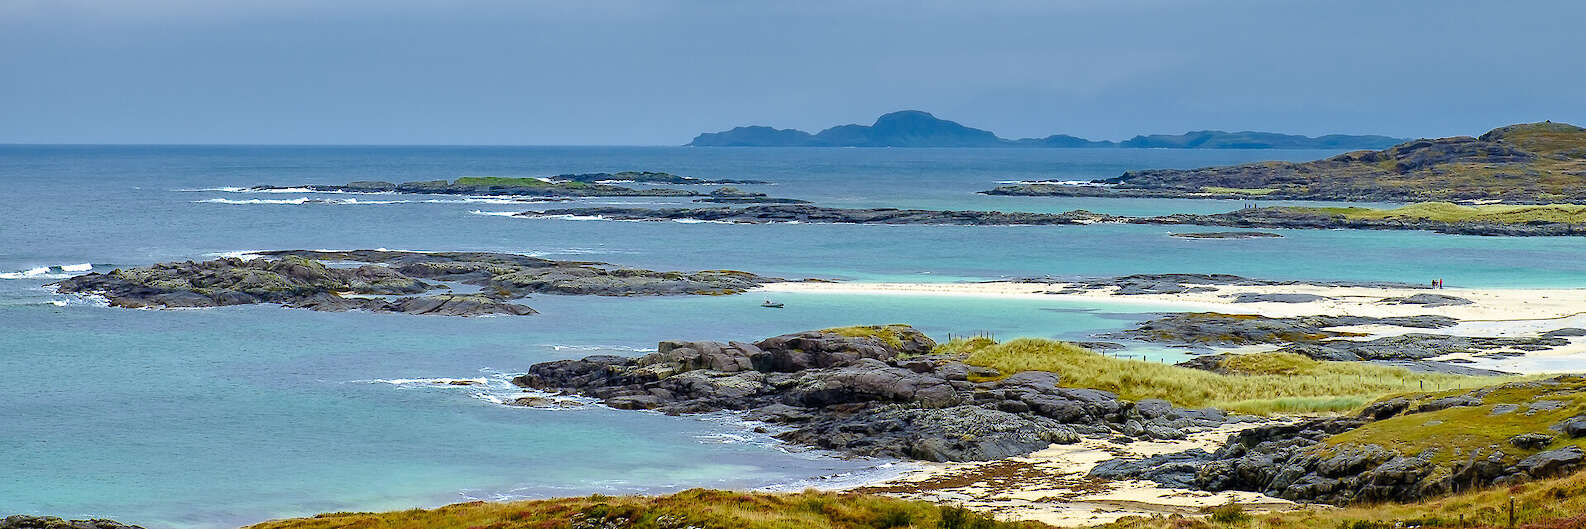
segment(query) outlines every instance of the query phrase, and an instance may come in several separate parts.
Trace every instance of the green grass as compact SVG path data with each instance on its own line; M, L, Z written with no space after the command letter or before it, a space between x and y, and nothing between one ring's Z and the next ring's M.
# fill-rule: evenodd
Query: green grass
M1241 188L1208 186L1202 186L1199 191L1203 193L1224 194L1235 194L1257 196L1261 196L1270 194L1278 190L1277 188Z
M851 326L822 329L820 332L837 334L842 336L858 338L863 337L870 337L879 339L897 349L901 349L903 345L902 340L897 331L911 327L903 324L889 324L887 325Z
M1370 220L1381 219L1415 219L1445 222L1486 222L1508 224L1535 222L1565 223L1574 224L1586 223L1586 205L1568 204L1522 205L1491 204L1472 206L1464 206L1446 202L1427 202L1412 204L1393 209L1376 209L1359 207L1293 208L1297 210L1339 215L1352 219Z
M695 489L664 496L597 496L503 503L472 502L426 510L418 509L380 513L331 513L312 517L271 521L255 525L246 529L545 529L604 528L627 529L681 529L687 527L717 529L876 529L909 528L974 529L1035 529L1052 527L1034 522L999 522L964 509L872 495L808 491L801 493L753 493Z
M1158 363L1108 357L1069 343L1045 339L1023 338L976 349L966 360L971 364L994 368L1007 375L1028 370L1048 371L1060 374L1065 387L1100 389L1116 393L1126 400L1163 399L1185 407L1215 407L1236 412L1258 414L1330 412L1350 411L1384 395L1429 389L1472 388L1516 379L1492 377L1475 377L1411 372L1405 369L1355 362L1320 362L1288 353L1259 353L1239 356L1230 368L1241 374L1222 374Z
M1573 445L1586 449L1586 438L1571 440L1550 430L1550 426L1586 412L1586 377L1569 377L1557 385L1538 380L1501 385L1482 397L1483 406L1463 406L1428 412L1403 415L1371 423L1328 439L1328 444L1377 445L1407 454L1418 454L1427 449L1439 449L1432 461L1441 464L1468 457L1470 451L1496 445L1516 460L1535 452ZM1551 445L1532 450L1523 450L1506 443L1509 438L1526 433L1542 433L1556 436ZM1460 390L1416 394L1410 397L1420 402L1466 393ZM1525 404L1536 400L1554 400L1562 403L1556 410L1528 409ZM1517 411L1496 415L1491 414L1494 405L1504 403L1521 405ZM1453 448L1464 448L1464 457L1455 456Z
M933 354L947 354L968 355L990 346L996 345L996 341L987 337L974 337L970 338L955 338L947 342L939 343L932 351Z
M1509 505L1512 497L1517 525L1527 529L1586 529L1586 485L1586 471L1572 475L1513 486L1465 492L1435 499L1403 504L1386 503L1338 508L1323 506L1306 507L1292 510L1239 515L1218 514L1230 512L1226 507L1207 509L1209 516L1168 515L1127 517L1095 528L1104 529L1392 529L1419 527L1429 529L1488 529L1508 527Z

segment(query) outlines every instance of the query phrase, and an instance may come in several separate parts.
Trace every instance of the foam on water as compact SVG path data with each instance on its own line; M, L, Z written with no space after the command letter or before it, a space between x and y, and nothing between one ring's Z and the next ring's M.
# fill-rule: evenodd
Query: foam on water
M468 213L475 215L495 216L512 217L522 212L516 211L491 211L473 210Z
M63 279L75 276L81 273L91 271L94 266L90 263L82 263L78 264L71 264L50 266L34 267L14 272L6 272L0 273L0 279L16 280L21 279Z

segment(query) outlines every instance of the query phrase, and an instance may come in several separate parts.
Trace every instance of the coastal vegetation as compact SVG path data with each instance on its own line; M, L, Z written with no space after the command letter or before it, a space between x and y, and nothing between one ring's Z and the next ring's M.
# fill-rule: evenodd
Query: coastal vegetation
M1298 212L1337 215L1347 219L1403 219L1426 220L1451 223L1466 222L1482 222L1507 224L1551 223L1586 224L1586 205L1574 204L1550 204L1528 205L1500 204L1462 205L1446 202L1425 202L1389 209L1380 209L1357 207L1294 207L1278 208Z
M912 327L904 324L888 324L886 325L851 326L823 329L818 332L835 334L841 336L853 338L862 338L866 337L875 338L880 340L896 349L904 348L902 333L915 332Z
M1327 439L1331 447L1375 445L1406 454L1432 454L1427 458L1433 464L1448 465L1469 457L1487 447L1501 446L1503 452L1512 457L1523 457L1538 452L1572 447L1586 449L1586 439L1578 436L1586 432L1586 421L1572 424L1572 420L1586 412L1586 379L1578 377L1562 377L1548 380L1505 384L1476 391L1456 390L1412 394L1383 402L1380 406L1422 411L1401 414L1375 421Z
M763 493L694 489L663 496L594 496L502 503L470 502L433 509L417 509L379 513L330 513L311 517L269 521L245 529L696 529L895 529L912 528L967 529L1038 529L1052 527L1038 522L1004 522L960 507L861 494L808 491L797 493Z
M1095 529L1300 529L1323 528L1356 529L1392 529L1418 527L1428 529L1469 529L1511 527L1523 527L1533 529L1579 529L1586 526L1586 518L1580 515L1586 511L1586 471L1565 476L1507 486L1492 487L1407 503L1384 502L1342 507L1313 507L1265 512L1248 512L1235 505L1212 508L1200 515L1140 516L1122 518L1115 522L1096 526ZM1510 525L1511 499L1515 524Z
M1365 208L1270 207L1248 208L1220 214L1175 214L1145 217L1116 215L1080 210L1056 213L878 208L836 208L786 203L743 207L643 208L607 206L563 208L519 212L514 216L532 218L599 218L609 220L676 221L685 220L740 224L768 224L785 223L822 224L1083 226L1098 224L1193 225L1239 228L1308 229L1419 230L1455 234L1511 236L1586 236L1586 224L1580 217L1580 205L1480 206L1464 211L1436 205L1417 205L1381 213ZM786 202L765 196L737 202ZM1251 194L1224 194L1224 198L1250 198ZM1251 238L1256 236L1224 232L1234 238ZM1174 234L1178 237L1195 237L1187 234Z
M995 369L1006 375L1027 371L1045 371L1059 374L1064 387L1098 389L1115 393L1125 400L1160 399L1185 407L1214 407L1229 411L1254 414L1340 412L1356 409L1385 395L1429 388L1471 388L1494 384L1507 378L1418 373L1401 368L1357 362L1318 361L1291 353L1253 353L1235 356L1225 367L1234 372L1226 374L1154 362L1107 356L1070 343L1047 339L1021 338L1001 343L971 342L949 342L942 347L969 353L966 363Z
M1117 177L1097 180L1084 186L1044 183L1009 185L984 192L992 195L1172 197L1181 198L1249 198L1416 202L1442 201L1476 203L1487 201L1528 204L1575 203L1586 202L1586 129L1569 124L1546 122L1499 127L1480 136L1412 140L1381 150L1360 150L1309 162L1271 161L1220 167L1129 171Z

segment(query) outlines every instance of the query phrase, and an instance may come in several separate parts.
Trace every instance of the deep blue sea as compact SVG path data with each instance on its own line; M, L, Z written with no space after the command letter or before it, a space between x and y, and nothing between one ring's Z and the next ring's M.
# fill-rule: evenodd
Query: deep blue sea
M596 354L640 354L661 339L750 339L834 325L905 322L938 336L969 331L1076 338L1129 325L1145 312L1173 307L901 296L782 295L786 310L762 310L754 297L609 298L537 296L526 301L542 314L516 318L449 318L363 313L325 313L261 306L200 310L122 310L52 293L45 284L69 274L263 249L311 248L505 251L660 269L732 268L791 278L818 277L862 281L953 281L1035 276L1103 276L1147 272L1223 272L1255 277L1411 281L1445 278L1450 286L1580 286L1586 267L1586 240L1571 238L1487 238L1411 232L1284 231L1281 240L1183 240L1161 226L980 227L960 226L741 225L509 218L500 213L584 204L681 205L687 201L627 198L540 204L463 197L241 192L231 189L261 184L283 185L650 170L707 178L761 179L774 184L741 187L830 206L1057 211L1079 209L1122 214L1229 211L1238 201L992 197L973 193L1007 181L1112 177L1128 169L1217 165L1269 159L1307 160L1334 154L1326 151L1230 151L1086 149L809 149L634 147L294 147L0 146L0 477L0 512L110 517L155 528L219 528L315 512L432 506L466 500L675 490L690 487L801 487L887 472L886 461L849 460L783 447L726 416L676 417L601 409L543 410L500 406L494 400L514 393L505 380L536 362ZM426 382L437 378L481 378L488 386L455 386ZM1139 353L1172 359L1177 351L1141 349Z

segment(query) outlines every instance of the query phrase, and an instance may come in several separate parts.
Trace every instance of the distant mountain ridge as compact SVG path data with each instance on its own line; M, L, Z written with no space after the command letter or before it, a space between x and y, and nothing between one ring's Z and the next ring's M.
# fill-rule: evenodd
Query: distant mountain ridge
M766 126L740 126L726 131L698 134L688 146L850 147L982 147L1101 148L1264 149L1272 148L1359 149L1378 149L1401 143L1404 139L1373 135L1328 135L1317 137L1252 131L1230 132L1213 130L1193 131L1178 135L1142 135L1120 142L1091 140L1069 135L1058 134L1042 138L1004 139L989 131L970 127L917 110L903 110L882 115L871 125L850 124L831 127L814 134L796 129L778 129Z

